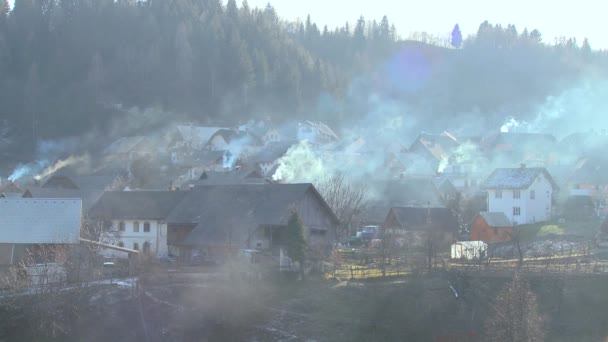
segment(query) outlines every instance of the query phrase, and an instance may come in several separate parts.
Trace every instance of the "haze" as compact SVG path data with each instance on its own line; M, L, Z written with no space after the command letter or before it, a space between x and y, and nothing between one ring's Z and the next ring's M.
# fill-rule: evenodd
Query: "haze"
M322 0L297 1L287 0L275 0L270 2L282 18L293 20L298 18L305 19L307 13L311 14L313 20L321 27L326 24L330 27L342 25L347 21L353 23L362 13L367 20L380 20L384 14L395 24L401 36L405 39L412 32L423 31L434 34L445 34L450 32L454 24L458 22L465 36L476 33L480 23L486 20L495 24L514 24L521 31L524 27L539 29L546 43L552 43L556 36L576 37L579 44L586 36L590 41L592 46L597 49L608 49L608 37L604 33L607 25L602 17L608 7L602 1L590 0L559 2L547 0L530 1L524 0L500 1L467 0L455 1L436 0L418 1L393 1L389 0L365 1L357 0L353 1L343 0L326 1ZM250 0L250 6L264 7L268 0Z

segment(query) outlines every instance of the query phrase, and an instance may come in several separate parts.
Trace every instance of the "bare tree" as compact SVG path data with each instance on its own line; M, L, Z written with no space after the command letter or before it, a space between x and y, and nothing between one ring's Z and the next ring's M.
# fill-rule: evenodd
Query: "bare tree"
M487 340L492 341L509 341L513 342L528 341L542 341L544 337L544 324L543 319L538 309L536 296L532 290L528 281L517 271L510 282L505 285L498 295L492 306L492 311L486 322L486 332Z
M328 178L316 182L318 190L324 199L336 215L340 221L340 225L337 233L339 238L345 238L351 233L353 228L360 224L363 220L363 213L366 206L366 200L365 196L367 189L365 185L359 184L352 184L347 182L342 174L336 174Z

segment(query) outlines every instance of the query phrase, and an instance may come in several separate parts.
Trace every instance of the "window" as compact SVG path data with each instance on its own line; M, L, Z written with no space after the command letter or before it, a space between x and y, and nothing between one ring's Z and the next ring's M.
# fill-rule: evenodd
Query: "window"
M520 216L520 207L513 207L513 216Z
M530 199L535 199L535 190L531 190L530 195Z
M119 242L118 245L120 247L124 247L124 243L123 242Z
M135 233L139 232L139 222L137 221L136 220L133 224L133 232Z
M520 190L513 190L513 198L515 199L519 199L521 195Z
M150 232L150 224L149 222L145 222L143 227L143 231L146 233Z
M135 250L139 250L139 244L135 242L134 244L133 242L133 249Z
M498 199L502 198L502 190L495 190L495 198L499 198Z
M119 230L120 232L124 232L125 230L125 222L121 222L123 221L119 222Z

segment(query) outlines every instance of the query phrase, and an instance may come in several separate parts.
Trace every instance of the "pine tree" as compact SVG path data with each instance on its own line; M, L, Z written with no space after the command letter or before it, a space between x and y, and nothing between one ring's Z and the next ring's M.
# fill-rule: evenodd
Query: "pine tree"
M462 35L458 24L455 24L455 25L451 34L451 45L456 48L457 48L461 47L462 43Z
M304 275L304 264L306 257L306 242L304 236L304 227L299 213L294 212L289 219L287 225L285 243L286 251L287 255L291 260L299 263L299 269L302 276Z
M238 20L238 9L236 4L236 0L228 0L226 6L226 12L227 16L233 20Z
M585 58L589 57L592 53L592 51L588 38L584 38L584 39L581 46L581 52Z
M360 17L357 22L354 30L353 37L355 45L358 49L361 49L365 47L366 39L365 35L366 31L366 25L365 20L363 16L360 16Z
M391 40L390 27L388 19L386 15L382 18L380 25L379 32L380 37L383 41L387 41Z

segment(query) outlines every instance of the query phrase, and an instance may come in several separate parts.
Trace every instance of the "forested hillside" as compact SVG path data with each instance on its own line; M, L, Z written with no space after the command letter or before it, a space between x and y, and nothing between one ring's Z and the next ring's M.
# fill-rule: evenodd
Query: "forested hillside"
M588 41L579 43L572 39L560 39L549 45L541 43L541 32L481 24L477 35L448 48L399 39L395 28L386 17L370 21L363 16L352 24L331 28L317 24L309 18L304 22L285 22L271 5L258 9L230 0L224 6L220 0L16 0L13 9L9 11L7 0L0 0L0 133L4 131L4 146L13 141L10 157L19 158L33 151L38 140L80 135L93 131L102 132L127 113L122 108L155 108L166 114L162 119L142 121L136 128L144 130L171 120L228 125L252 118L269 118L280 121L296 118L318 119L339 126L371 118L388 102L393 113L402 113L416 120L421 129L436 121L474 114L492 124L503 121L506 114L532 115L531 106L563 90L584 77L604 77L608 64L607 52L593 51ZM448 30L456 23L445 23Z

